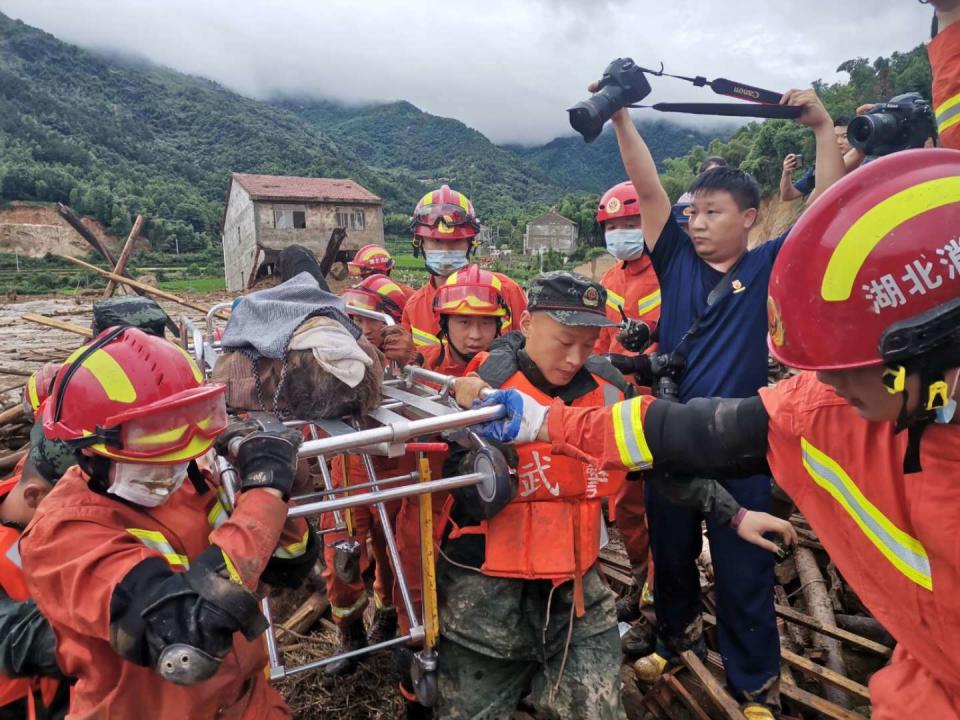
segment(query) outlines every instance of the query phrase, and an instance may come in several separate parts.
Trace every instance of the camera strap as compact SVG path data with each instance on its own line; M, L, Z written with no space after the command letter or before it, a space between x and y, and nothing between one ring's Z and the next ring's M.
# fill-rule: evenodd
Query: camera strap
M740 267L748 252L745 252L736 262L720 279L707 296L706 307L694 320L690 327L681 338L673 352L677 352L687 341L698 336L705 326L704 321L711 315L711 311L718 306L720 302L732 293L734 276Z
M648 108L663 112L739 117L751 117L771 119L796 119L802 114L802 108L791 106L779 105L783 94L723 78L709 80L703 76L690 77L665 73L662 61L659 70L655 71L640 67L643 72L654 76L669 77L689 82L697 87L708 87L717 94L748 101L753 105L725 103L657 103L653 105L630 105L631 108Z

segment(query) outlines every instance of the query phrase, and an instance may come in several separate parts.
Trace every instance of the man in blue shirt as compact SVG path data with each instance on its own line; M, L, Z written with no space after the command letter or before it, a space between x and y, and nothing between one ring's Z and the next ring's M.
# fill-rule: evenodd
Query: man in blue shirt
M698 177L691 189L688 236L672 217L670 201L660 182L654 160L625 110L612 118L625 166L639 196L645 241L661 286L660 351L684 357L686 366L679 378L679 401L711 396L750 397L767 384L767 286L772 265L783 242L783 236L748 251L748 235L757 219L760 191L751 175L731 167L714 168ZM772 719L779 702L779 642L773 603L773 555L738 538L735 527L719 526L707 521L716 581L718 634L729 686L751 720ZM647 485L647 510L655 570L654 589L658 631L656 652L639 660L635 666L641 679L656 680L676 654L688 648L702 649L699 574L695 563L701 549L701 514L672 504ZM814 129L817 143L816 187L821 192L845 173L831 119L812 90L787 92L782 102L805 108L799 122ZM723 483L744 508L768 512L771 496L770 477L758 476Z

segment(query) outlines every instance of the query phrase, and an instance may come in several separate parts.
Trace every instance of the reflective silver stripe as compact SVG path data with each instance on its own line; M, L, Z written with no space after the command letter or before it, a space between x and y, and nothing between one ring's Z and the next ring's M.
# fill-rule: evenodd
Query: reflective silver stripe
M604 382L603 389L603 397L604 405L612 405L622 399L620 391L614 386Z
M301 540L276 549L272 556L281 559L292 559L302 556L306 551L309 538L309 528L304 534Z
M617 403L612 407L616 443L621 456L622 463L629 470L649 468L652 464L652 457L646 447L646 443L643 431L641 415L642 399L636 398Z
M838 463L806 440L801 438L802 456L805 468L817 484L828 492L846 511L871 542L897 569L914 582L932 591L932 579L930 562L924 547L920 542L899 528L865 497L860 489Z
M643 298L638 301L638 312L642 315L651 311L661 305L661 291L658 290Z
M127 528L127 532L134 536L147 547L162 555L171 566L178 565L189 570L189 559L184 555L178 554L166 539L161 532L135 528Z
M19 550L19 540L12 544L6 553L7 559L17 567L22 569L22 565L21 556Z
M943 131L957 122L957 116L960 115L960 102L956 102L951 106L938 112L936 116L939 131Z

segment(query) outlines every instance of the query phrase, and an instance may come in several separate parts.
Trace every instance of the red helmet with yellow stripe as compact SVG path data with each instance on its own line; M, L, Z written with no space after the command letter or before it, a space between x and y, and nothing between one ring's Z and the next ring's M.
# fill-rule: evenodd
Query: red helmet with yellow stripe
M388 251L383 247L372 244L359 249L352 260L348 262L348 268L351 276L364 278L376 274L389 275L395 264Z
M366 278L357 285L344 291L341 296L347 307L347 314L350 315L350 308L354 307L389 314L396 322L400 322L407 297L401 287L388 277L384 275L373 275Z
M440 189L432 191L423 196L415 208L412 220L412 228L414 235L414 246L418 248L421 239L428 238L440 241L452 241L475 238L480 230L480 224L470 200L463 194L453 190L444 184Z
M62 364L57 362L51 362L44 365L30 376L24 388L23 406L26 417L31 420L35 417L40 407L49 395L53 384Z
M440 315L465 315L497 317L502 318L508 316L508 307L502 295L502 285L500 279L493 273L471 264L449 276L444 284L438 288L433 305L434 311Z
M188 354L179 346L135 328L117 327L103 332L90 344L77 349L63 365L56 378L44 416L44 432L49 438L64 441L75 449L88 448L95 453L115 461L150 464L178 464L194 459L207 451L227 423L224 385L204 383L203 375Z
M609 219L637 216L641 214L638 194L632 182L628 180L613 186L605 192L599 203L596 219L601 225Z

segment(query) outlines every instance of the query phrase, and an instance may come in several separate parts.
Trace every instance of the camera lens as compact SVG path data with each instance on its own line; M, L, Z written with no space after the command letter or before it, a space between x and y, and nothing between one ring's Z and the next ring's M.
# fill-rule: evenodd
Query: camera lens
M609 120L616 111L625 105L623 89L616 86L607 86L586 101L580 102L568 110L570 123L574 130L581 134L586 142L591 142L599 136L605 123Z
M875 149L879 146L895 142L901 131L901 122L899 116L886 112L870 113L854 118L848 126L848 140L852 146L868 154L872 154Z

